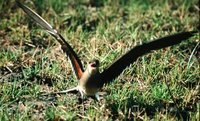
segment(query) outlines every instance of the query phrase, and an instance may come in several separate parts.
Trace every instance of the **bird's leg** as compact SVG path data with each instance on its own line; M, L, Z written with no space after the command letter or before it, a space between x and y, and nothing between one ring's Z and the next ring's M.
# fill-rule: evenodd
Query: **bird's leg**
M84 94L80 89L79 91L81 95L81 99L83 100L84 98Z
M97 100L98 101L100 101L100 98L98 92L97 94L96 92L95 97Z
M84 100L85 96L84 90L79 86L78 87L77 86L78 90L80 93L82 101Z

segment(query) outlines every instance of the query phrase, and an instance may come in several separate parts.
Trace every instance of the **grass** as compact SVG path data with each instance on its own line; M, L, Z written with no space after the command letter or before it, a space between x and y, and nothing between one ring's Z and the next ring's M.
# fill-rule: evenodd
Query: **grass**
M198 35L178 45L153 52L141 57L109 85L104 86L102 91L107 93L100 102L89 99L82 104L78 103L78 95L59 95L55 97L49 96L45 97L40 95L40 92L54 92L70 88L76 86L77 80L74 76L67 58L61 50L59 45L56 40L26 16L24 12L18 8L13 0L0 2L0 13L1 17L0 24L0 114L0 120L80 120L173 120L198 120L200 110L199 96L200 72L199 60L197 51L192 53L199 40ZM31 2L26 0L22 2L32 8L44 18L62 34L74 48L82 60L84 65L93 58L99 59L101 63L101 70L107 67L112 61L138 44L178 32L185 31L196 30L199 25L199 1L195 0L176 0L178 1L164 0L157 1L149 0L142 1L136 0L117 1L109 0L104 0L97 2L93 0L87 1L86 0L76 1L69 0L65 2L53 0L47 1L36 0Z

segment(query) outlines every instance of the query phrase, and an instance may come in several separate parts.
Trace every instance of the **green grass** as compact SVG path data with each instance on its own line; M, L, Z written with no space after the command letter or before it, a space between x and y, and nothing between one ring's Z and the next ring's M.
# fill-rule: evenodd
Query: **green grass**
M46 97L40 95L40 92L53 92L71 88L77 85L77 81L71 69L68 59L60 49L59 45L56 40L31 20L22 10L18 8L13 0L10 1L0 1L0 8L0 89L0 120L54 120L58 119L67 120L76 120L80 119L87 120L152 120L183 120L195 120L199 119L200 105L199 100L200 70L198 54L196 50L193 54L192 52L200 39L198 35L178 45L153 52L141 57L110 84L105 86L101 91L107 93L100 102L90 99L86 100L83 104L79 104L78 95L69 94L54 97L50 96ZM27 5L38 13L59 31L68 41L78 54L83 61L84 66L93 58L99 59L101 63L101 70L107 67L112 61L138 44L178 32L185 31L196 30L199 25L199 0L178 0L174 1L168 0L162 0L158 1L148 0L143 1L135 0L103 0L98 2L85 0L77 1L69 0L65 2L53 0L47 1L36 0L32 2L26 0L22 2Z

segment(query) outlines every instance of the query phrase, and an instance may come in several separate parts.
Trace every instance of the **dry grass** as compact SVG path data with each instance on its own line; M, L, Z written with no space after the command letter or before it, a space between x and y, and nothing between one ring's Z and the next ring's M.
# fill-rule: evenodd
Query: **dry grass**
M200 106L199 101L199 80L200 70L198 53L199 47L192 53L199 40L199 36L194 37L184 43L148 54L140 58L132 65L128 68L111 84L104 87L101 91L106 93L101 101L97 102L89 98L83 104L79 104L78 95L70 95L45 96L41 96L39 92L52 92L67 89L76 85L77 81L71 70L68 60L64 53L60 50L60 46L53 37L52 37L27 17L23 11L16 6L14 0L9 1L0 1L0 8L0 89L0 120L94 120L163 120L195 120L199 119ZM61 0L57 0L44 1L36 0L32 2L24 0L23 3L31 7L41 15L63 35L74 48L85 66L90 59L95 58L99 59L101 63L101 70L106 67L115 59L136 45L154 39L182 31L186 31L195 30L199 24L199 2L196 0L187 0L183 1L179 0L175 2L170 0L153 1L146 0L142 2L138 0L128 0L125 2L118 0L114 1L110 0L106 0L99 2L92 0L87 0L62 2Z

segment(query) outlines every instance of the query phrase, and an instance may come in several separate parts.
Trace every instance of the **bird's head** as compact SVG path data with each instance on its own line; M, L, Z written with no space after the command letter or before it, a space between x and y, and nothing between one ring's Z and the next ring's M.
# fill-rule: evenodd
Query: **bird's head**
M94 59L95 60L90 61L87 68L90 74L95 74L95 73L99 72L99 65L100 65L98 60Z

